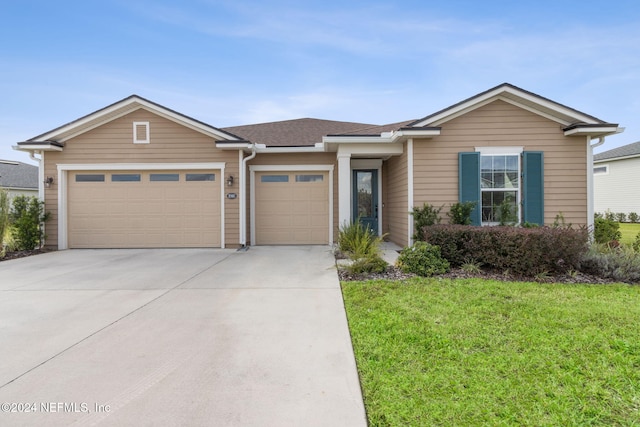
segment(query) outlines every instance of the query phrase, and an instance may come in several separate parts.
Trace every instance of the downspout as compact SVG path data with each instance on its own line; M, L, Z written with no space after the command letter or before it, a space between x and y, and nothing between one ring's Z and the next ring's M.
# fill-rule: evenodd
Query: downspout
M587 143L588 147L587 152L587 226L589 230L593 230L594 224L595 207L594 206L594 188L593 165L593 149L600 146L605 142L605 136L598 137L598 141L591 145L591 137L587 135Z
M38 181L38 196L39 200L44 201L45 196L44 189L44 172L42 160L43 160L43 154L40 150L36 152L41 155L40 159L35 157L36 151L29 151L29 157L34 161L38 163L38 177L39 175Z
M246 177L247 163L251 160L256 157L257 153L255 142L251 144L251 154L248 156L242 159L242 164L240 172L240 182L239 184L241 188L240 205L240 242L241 248L245 248L247 239L246 226L247 209L246 206L247 198L245 193L247 188L246 183Z

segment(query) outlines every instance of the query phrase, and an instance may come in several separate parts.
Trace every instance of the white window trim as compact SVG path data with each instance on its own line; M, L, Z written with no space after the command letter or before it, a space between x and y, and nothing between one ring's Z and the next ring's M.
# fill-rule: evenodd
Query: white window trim
M68 249L68 222L67 203L68 193L67 188L69 171L117 171L130 170L134 171L141 170L220 170L221 176L224 176L225 162L213 162L209 163L108 163L86 164L57 164L58 178L58 249L63 250ZM220 193L221 201L220 208L221 218L220 223L221 231L220 242L221 248L225 248L225 180L220 178Z
M148 121L134 121L133 124L133 143L136 144L149 144L150 142L150 126ZM137 126L144 126L145 128L145 139L143 140L138 138Z
M609 173L609 164L594 164L593 167L593 175L608 175ZM604 167L605 169L605 171L596 173L595 170L597 168L601 168L599 167Z
M333 227L334 217L333 213L334 209L333 196L334 184L333 186L334 179L333 175L334 165L249 165L250 175L250 221L251 243L252 247L256 245L256 215L255 186L256 183L255 172L285 172L322 171L328 172L328 190L329 195L328 200L329 204L328 239L329 245L333 245Z
M475 151L480 153L481 156L518 156L518 183L516 204L518 213L517 224L522 223L522 154L524 150L524 147L510 147L506 146L504 147L475 147ZM488 222L482 221L482 214L481 217L481 226L492 226L499 225L499 222ZM485 191L495 191L504 192L513 191L513 188L505 188L503 189L488 189ZM482 212L482 196L483 190L481 187L480 194L479 208Z

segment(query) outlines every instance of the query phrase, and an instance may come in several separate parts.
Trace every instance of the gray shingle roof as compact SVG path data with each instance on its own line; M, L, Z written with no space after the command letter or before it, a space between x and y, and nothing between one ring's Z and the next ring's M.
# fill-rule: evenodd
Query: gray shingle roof
M323 136L331 134L338 134L351 133L362 129L375 127L375 125L359 123L326 120L309 118L298 119L266 123L222 128L221 130L228 132L255 143L273 147L283 147L312 146L317 143L321 143Z
M15 188L38 189L38 167L20 162L5 160L0 160L0 187L7 188Z
M624 157L635 156L640 156L640 141L634 143L612 149L598 154L594 155L594 161L598 161Z

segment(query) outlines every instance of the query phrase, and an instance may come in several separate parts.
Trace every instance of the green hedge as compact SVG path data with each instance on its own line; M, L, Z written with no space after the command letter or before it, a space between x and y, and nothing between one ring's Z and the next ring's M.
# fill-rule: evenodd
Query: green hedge
M508 270L512 274L532 277L540 273L561 273L579 268L582 257L588 249L589 234L586 229L557 228L549 227L523 228L506 226L486 227L455 225L435 225L422 228L426 242L440 247L442 256L455 267L468 263L476 263L488 268L504 271Z

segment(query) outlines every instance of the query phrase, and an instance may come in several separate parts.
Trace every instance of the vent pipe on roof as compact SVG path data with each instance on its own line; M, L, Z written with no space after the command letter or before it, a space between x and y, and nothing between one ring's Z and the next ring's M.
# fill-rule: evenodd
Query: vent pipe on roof
M256 144L252 143L251 147L252 153L248 156L242 159L240 174L240 181L239 183L240 189L240 242L241 248L245 248L247 239L246 226L246 214L247 210L246 205L246 196L245 192L247 187L246 184L246 176L247 162L256 157L257 153Z

